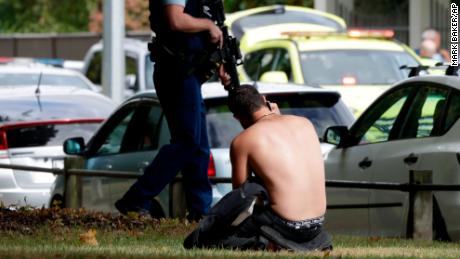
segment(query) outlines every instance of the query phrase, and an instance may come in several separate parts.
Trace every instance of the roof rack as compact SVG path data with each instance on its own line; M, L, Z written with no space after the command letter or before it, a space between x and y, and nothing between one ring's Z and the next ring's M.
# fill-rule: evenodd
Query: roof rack
M400 65L400 69L409 69L409 73L408 77L412 77L419 76L421 71L425 71L429 69L431 67L423 65L413 66L402 65L401 67Z

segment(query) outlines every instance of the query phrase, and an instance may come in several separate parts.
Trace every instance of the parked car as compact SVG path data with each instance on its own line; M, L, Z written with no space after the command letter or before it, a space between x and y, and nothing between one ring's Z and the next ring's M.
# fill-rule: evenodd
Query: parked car
M61 68L58 68L42 64L39 64L34 61L30 61L30 62L5 65L0 66L0 88L26 86L35 86L39 84L55 87L60 87L65 86L91 90L93 91L100 92L101 88L93 84L84 76L80 72L73 70Z
M456 76L429 76L415 77L399 82L376 100L349 129L343 126L328 128L324 140L337 146L325 155L327 179L377 182L408 183L410 172L428 171L431 175L433 184L460 184L460 79ZM328 188L327 196L328 200L327 226L337 232L377 236L405 236L408 221L408 211L409 197L407 192L370 189L340 188ZM433 224L436 239L460 239L460 223L457 218L460 207L460 192L450 192L434 191Z
M83 156L85 161L85 168L120 171L139 172L153 159L161 146L168 143L170 139L168 128L155 92L149 91L137 95L125 101L98 131L87 145L75 150L67 150L71 153ZM267 96L269 100L278 103L282 113L299 115L309 118L315 126L318 136L322 136L325 128L332 125L350 125L354 120L352 115L341 101L338 92L316 88L295 85L259 84L259 91ZM219 83L209 83L202 86L202 91L207 109L207 125L209 141L211 148L211 158L208 170L209 177L231 177L231 166L229 156L229 147L232 140L242 129L238 121L234 119L227 106L227 93ZM84 207L96 210L102 210L115 212L114 202L124 194L133 182L125 179L110 179L106 177L89 177L83 177L83 198L82 203ZM177 216L170 211L180 211L180 209L169 207L168 188L155 198L160 211L153 211L152 215L164 215ZM213 204L217 202L221 197L231 190L231 184L213 184ZM63 178L59 176L52 196L62 200L64 183ZM64 145L70 147L79 147L82 141L78 139L68 139ZM333 145L327 144L322 144L323 152L327 151Z
M335 90L340 92L345 102L352 110L356 117L375 99L393 84L408 77L409 70L400 70L401 65L416 66L421 64L418 56L407 46L392 39L393 31L389 30L378 31L374 30L351 30L346 33L332 33L300 31L288 31L280 32L277 38L258 42L245 49L244 64L240 69L242 80L258 80L270 82L292 82L300 84L313 85ZM249 34L242 39L242 46L245 39Z
M62 144L65 139L75 135L79 135L86 139L90 137L101 123L110 113L114 109L115 105L111 100L99 94L84 88L63 86L57 87L46 85L39 86L0 87L0 163L44 167L62 167L64 153L62 149ZM7 207L13 205L20 206L47 207L50 203L50 188L55 179L54 175L47 173L38 173L0 168L0 203Z
M125 80L125 97L128 97L138 92L154 89L153 76L153 64L150 60L149 55L150 54L147 48L147 42L136 39L125 38L123 45L125 57L125 71L126 75ZM82 70L83 74L95 85L101 86L102 82L102 61L103 43L101 41L91 46L91 47L87 52L84 59L84 64Z

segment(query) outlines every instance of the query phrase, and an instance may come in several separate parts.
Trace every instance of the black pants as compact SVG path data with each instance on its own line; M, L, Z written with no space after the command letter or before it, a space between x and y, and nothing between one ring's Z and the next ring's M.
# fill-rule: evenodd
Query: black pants
M265 249L269 238L263 232L262 227L267 226L280 234L285 239L300 243L307 243L311 240L315 239L322 231L322 219L314 219L300 222L294 221L287 221L281 218L274 212L270 209L268 195L264 187L256 182L248 181L241 187L232 191L223 197L211 210L209 214L200 223L197 229L192 232L184 241L184 247L188 249L196 247L203 248L212 248L216 247L236 249ZM255 198L259 198L259 203L256 203L252 214L236 226L232 225L242 212L247 210Z

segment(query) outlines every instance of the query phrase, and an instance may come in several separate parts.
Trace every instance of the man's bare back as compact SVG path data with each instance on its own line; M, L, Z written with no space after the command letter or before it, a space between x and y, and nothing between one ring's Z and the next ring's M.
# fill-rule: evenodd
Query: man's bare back
M263 113L260 119L234 139L231 149L232 157L232 165L235 159L238 167L238 163L246 163L248 172L252 171L261 178L270 195L273 210L284 219L296 221L323 216L326 209L325 182L324 167L319 141L314 128L310 121L302 117L276 114L272 113ZM232 176L234 187L238 186L247 179L247 175L240 173L243 166L234 169Z

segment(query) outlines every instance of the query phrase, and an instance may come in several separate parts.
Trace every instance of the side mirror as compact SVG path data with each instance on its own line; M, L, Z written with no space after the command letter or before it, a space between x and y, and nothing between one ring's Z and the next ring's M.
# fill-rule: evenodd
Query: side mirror
M287 74L283 71L270 71L262 74L259 81L263 82L278 83L288 83L288 78Z
M71 138L64 141L63 148L65 154L72 155L82 155L85 149L85 145L84 140L82 137L77 137L75 138Z
M126 88L131 90L136 91L138 90L138 86L137 88L136 83L137 78L135 74L127 74L125 77L125 86Z
M331 144L336 145L339 147L343 147L345 144L349 136L349 131L347 127L345 126L333 126L328 128L327 128L324 135L324 142Z

